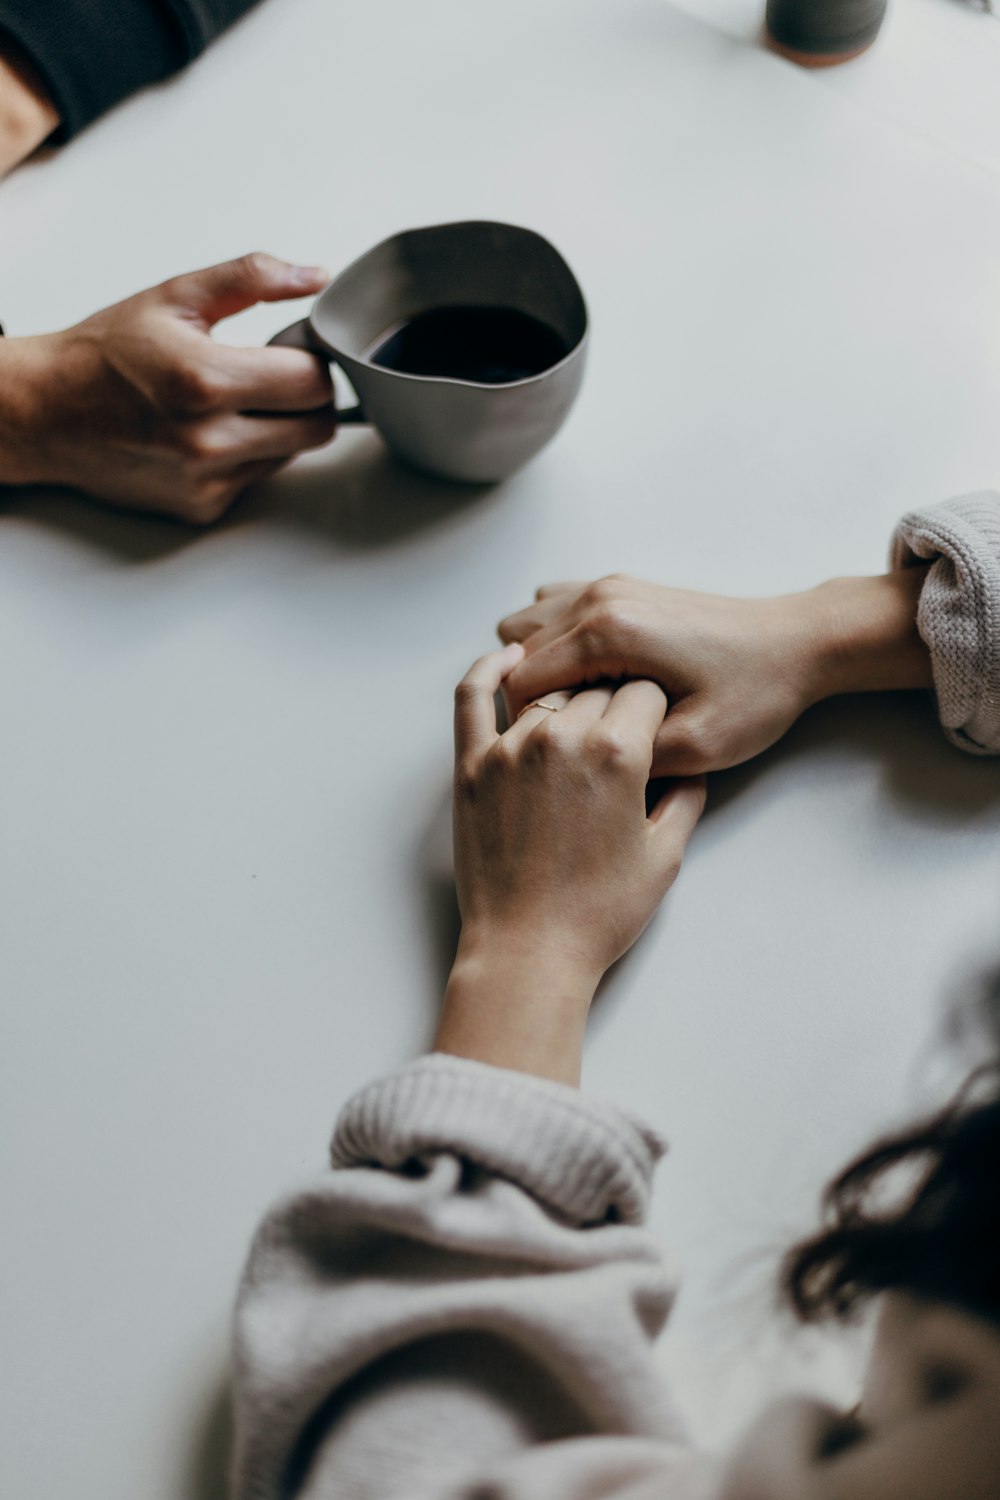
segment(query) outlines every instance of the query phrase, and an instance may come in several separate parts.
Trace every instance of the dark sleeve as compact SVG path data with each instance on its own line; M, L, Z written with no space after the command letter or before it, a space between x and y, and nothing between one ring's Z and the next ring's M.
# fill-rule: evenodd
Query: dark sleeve
M145 86L168 78L204 50L225 28L251 8L257 0L0 0L0 51L5 41L14 43L33 64L59 110L62 122L56 138L68 139L121 100Z

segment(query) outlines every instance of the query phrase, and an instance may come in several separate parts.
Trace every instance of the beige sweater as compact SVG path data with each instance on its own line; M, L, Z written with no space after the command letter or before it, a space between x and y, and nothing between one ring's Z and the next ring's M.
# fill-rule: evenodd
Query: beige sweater
M655 1500L708 1500L718 1489L713 1465L689 1446L651 1355L676 1291L660 1248L643 1227L653 1170L663 1145L649 1128L619 1110L569 1088L464 1060L433 1054L371 1085L346 1105L335 1131L331 1173L275 1206L256 1235L237 1302L235 1354L237 1436L233 1500ZM893 563L937 556L922 595L918 625L932 652L942 722L955 741L977 753L1000 753L1000 496L973 496L903 519L893 542Z
M985 491L962 496L926 510L908 513L898 524L891 544L890 561L894 569L934 559L918 605L918 628L931 653L936 694L942 725L956 746L979 755L1000 754L1000 493Z

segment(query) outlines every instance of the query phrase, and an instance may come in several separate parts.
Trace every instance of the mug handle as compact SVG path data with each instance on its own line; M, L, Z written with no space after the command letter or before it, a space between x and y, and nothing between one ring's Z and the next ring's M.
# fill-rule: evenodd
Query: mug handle
M272 337L268 342L267 347L286 347L299 349L329 359L328 352L314 340L309 319L305 318L289 326ZM346 423L363 424L369 421L360 403L355 406L336 411L336 415L338 426Z

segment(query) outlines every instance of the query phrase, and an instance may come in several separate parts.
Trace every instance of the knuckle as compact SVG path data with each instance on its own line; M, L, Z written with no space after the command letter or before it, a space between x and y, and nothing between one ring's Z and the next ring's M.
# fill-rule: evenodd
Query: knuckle
M701 719L691 715L687 715L675 725L671 737L672 747L675 759L683 760L684 768L695 772L706 764L710 758L711 736L709 728Z
M203 447L203 440L201 429L193 424L178 424L174 429L171 438L171 444L184 461L190 464L195 464L204 456Z
M184 509L184 518L194 525L201 526L208 526L219 520L226 511L233 496L231 484L218 481L213 481L199 486L188 496Z
M559 724L557 715L548 715L542 723L535 728L527 742L527 748L538 760L550 760L557 757L568 757L575 751L575 744L573 738L564 725Z
M591 582L584 591L583 601L587 606L599 606L615 596L616 591L613 576L607 575Z
M454 695L455 706L460 709L468 707L476 701L479 691L476 675L482 663L478 662L455 686Z
M623 640L628 638L633 629L632 618L628 605L620 599L609 597L593 606L587 618L585 628L589 639L600 644L612 642L620 646Z
M618 635L632 626L632 612L627 602L621 599L609 599L601 606L600 615L601 623L605 629Z
M585 666L599 657L605 648L606 640L602 629L592 618L587 617L573 630L572 643L576 660Z
M221 433L208 423L193 422L181 425L176 436L176 444L182 456L191 464L196 466L224 457L226 452L226 446Z
M154 286L134 295L134 297L127 300L131 302L140 300L152 302L165 302L170 303L183 300L184 275L175 275L165 279Z
M624 590L631 581L628 575L618 572L605 575L589 584L584 593L585 603L600 605L620 598Z
M215 410L221 405L225 395L225 382L217 371L206 364L180 361L168 372L166 393L169 404L175 409L186 413L197 414L207 413Z
M589 739L589 747L592 757L601 768L612 772L623 771L629 772L634 769L638 758L636 748L618 729L602 725L591 732Z
M456 797L466 802L475 802L479 787L479 770L475 762L467 758L463 758L456 762L454 778L454 789Z
M265 252L257 250L247 253L240 257L236 263L239 269L249 281L258 281L266 277L270 269L271 263L271 257Z
M508 776L521 762L521 753L509 735L504 735L491 746L483 766L483 774L490 779Z

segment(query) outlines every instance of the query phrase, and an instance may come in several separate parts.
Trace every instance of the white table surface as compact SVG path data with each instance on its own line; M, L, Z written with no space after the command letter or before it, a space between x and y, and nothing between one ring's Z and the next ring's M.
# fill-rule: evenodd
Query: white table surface
M1000 177L1000 4L987 13L971 0L892 0L877 42L862 56L845 64L819 69L813 75L819 84L839 92L899 128ZM765 0L676 0L677 6L722 31L742 47L760 47Z
M542 579L624 570L697 587L756 594L881 566L892 521L907 507L997 481L1000 372L1000 184L801 71L652 0L369 0L363 7L285 0L264 5L178 83L133 101L52 160L14 176L0 191L0 286L10 333L59 326L164 275L257 247L337 267L395 228L468 216L502 217L546 231L576 268L593 310L592 363L578 408L552 448L506 486L465 496L391 466L371 434L348 432L260 492L210 534L97 511L66 496L6 496L0 521L0 891L4 1389L0 1460L5 1494L83 1500L205 1500L220 1493L228 1306L251 1227L271 1197L321 1165L334 1112L348 1091L426 1043L453 930L443 852L452 682ZM1000 852L1000 773L949 748L922 700L829 704L756 765L721 778L679 884L654 927L608 986L592 1028L587 1083L644 1113L673 1138L652 1218L688 1273L665 1360L680 1373L680 1397L709 1441L726 1435L771 1383L766 1288L776 1252L809 1221L819 1183L875 1130L935 1095L941 1029L962 985L995 951ZM234 341L261 341L298 309L263 308L231 325Z

